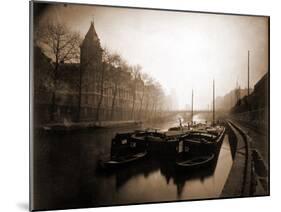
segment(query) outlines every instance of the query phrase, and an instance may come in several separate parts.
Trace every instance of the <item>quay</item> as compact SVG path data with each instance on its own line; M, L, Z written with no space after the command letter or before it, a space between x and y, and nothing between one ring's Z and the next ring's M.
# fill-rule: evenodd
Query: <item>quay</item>
M228 125L232 132L233 137L231 143L232 152L234 153L234 159L233 164L226 183L222 192L221 197L245 197L254 195L258 196L269 195L269 188L268 175L269 175L267 163L268 160L267 155L267 148L265 149L263 145L266 143L263 139L258 139L256 134L258 133L251 130L239 122L235 120L227 120Z
M39 130L50 131L71 131L84 130L95 129L99 129L103 128L104 129L109 128L128 127L133 126L131 127L141 126L142 122L138 120L129 120L125 121L98 121L78 122L73 122L55 123L42 125L38 127Z

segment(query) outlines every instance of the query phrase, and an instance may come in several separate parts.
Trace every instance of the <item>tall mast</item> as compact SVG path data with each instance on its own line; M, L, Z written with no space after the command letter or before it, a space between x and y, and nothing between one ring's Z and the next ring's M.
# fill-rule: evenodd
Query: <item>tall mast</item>
M192 88L192 93L191 106L191 121L193 124L193 90Z
M239 99L238 92L238 80L237 78L236 85L235 93L236 97L236 105Z
M250 94L250 52L248 49L248 98Z
M213 80L213 124L215 124L215 80Z
M239 101L241 97L240 96L240 86L239 84L238 91L238 99Z

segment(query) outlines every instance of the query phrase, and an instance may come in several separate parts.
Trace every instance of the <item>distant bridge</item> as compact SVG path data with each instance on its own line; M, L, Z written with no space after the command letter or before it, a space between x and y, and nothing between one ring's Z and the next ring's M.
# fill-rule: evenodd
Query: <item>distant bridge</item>
M177 115L186 116L191 116L192 111L190 110L175 110L171 111L166 111L165 114L167 116L173 116ZM209 115L211 116L213 112L214 111L206 110L194 110L193 112L193 116L200 114L204 116L205 115ZM218 117L223 116L228 114L228 112L226 111L219 110L215 112L215 116Z
M174 110L172 111L166 111L169 113L181 113L179 114L187 113L185 114L190 113L190 115L192 111L190 110ZM206 110L195 110L194 109L193 114L204 113L211 113L214 111Z
M176 113L183 114L190 114L193 112L190 110L174 110L170 111L166 111L167 113L171 113L176 114ZM213 111L211 110L195 110L194 109L193 114L198 114L209 113L213 113ZM214 112L217 114L218 113L228 113L228 111L218 110Z

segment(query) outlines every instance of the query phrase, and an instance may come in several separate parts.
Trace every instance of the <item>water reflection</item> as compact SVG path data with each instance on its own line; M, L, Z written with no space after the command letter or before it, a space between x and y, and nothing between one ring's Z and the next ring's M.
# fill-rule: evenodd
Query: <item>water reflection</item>
M154 181L154 179L159 180L159 177L163 179L166 185L164 186L176 186L176 190L177 198L181 198L182 191L186 181L199 178L197 179L203 180L207 177L212 175L214 171L214 166L209 168L206 170L202 170L195 173L188 173L179 172L175 167L175 163L172 161L160 161L153 159L147 159L144 164L137 165L136 167L129 167L124 173L123 171L116 173L116 190L127 190L126 186L129 184L134 184L137 180L140 187L146 187L146 182L152 180L150 181ZM152 184L158 184L157 181Z
M135 164L113 172L106 173L100 171L97 167L97 162L101 157L110 153L111 140L117 132L123 132L135 130L134 128L120 129L100 130L89 132L84 132L57 134L35 134L35 140L34 171L36 208L65 208L86 207L106 205L167 201L171 201L183 199L210 198L219 197L226 181L232 165L232 160L228 137L228 134L224 138L221 149L214 164L207 169L194 171L178 172L175 168L173 160L154 158L148 158ZM178 126L178 117L155 126L163 130L172 126ZM150 126L146 125L145 128Z
M173 160L170 161L165 159L159 160L159 158L147 158L146 160L122 169L108 175L114 176L115 180L115 191L118 195L115 197L117 202L121 201L132 202L132 200L139 202L143 202L164 201L181 199L210 198L219 197L221 193L231 167L232 161L231 155L229 153L230 150L228 140L228 136L225 136L221 150L213 164L206 169L201 170L197 170L193 172L189 171L178 171Z

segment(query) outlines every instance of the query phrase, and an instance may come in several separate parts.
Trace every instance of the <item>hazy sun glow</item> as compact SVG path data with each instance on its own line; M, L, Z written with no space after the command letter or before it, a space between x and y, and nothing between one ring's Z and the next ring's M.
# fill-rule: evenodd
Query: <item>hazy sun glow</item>
M92 6L66 5L55 4L43 12L38 21L42 22L52 20L63 22L72 29L80 32L83 38L94 18L96 31L101 41L102 46L120 54L131 64L139 64L143 67L143 71L148 73L162 84L167 94L170 93L177 97L178 107L183 108L190 104L191 96L191 90L194 89L194 107L206 109L212 98L212 79L216 80L216 95L221 96L235 88L237 81L242 88L247 86L247 51L250 50L250 65L251 69L250 80L251 88L268 70L268 21L266 17L260 17L225 15L179 12L161 11L137 9L102 7Z

